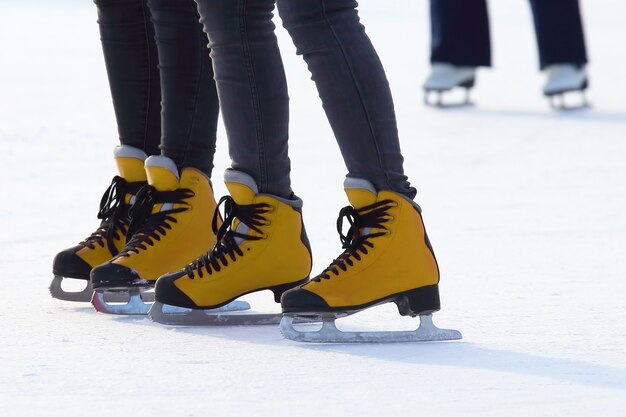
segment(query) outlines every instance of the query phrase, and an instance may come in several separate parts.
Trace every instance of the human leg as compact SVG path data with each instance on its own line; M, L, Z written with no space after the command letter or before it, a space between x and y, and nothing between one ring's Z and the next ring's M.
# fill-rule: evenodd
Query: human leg
M403 170L403 158L400 151L393 101L384 70L376 52L359 21L355 0L278 0L278 7L284 26L289 32L300 55L305 59L319 92L323 106L341 150L350 177L367 179L379 189L390 189L413 199L417 191L409 184Z
M309 340L292 327L293 319L315 317L325 322L386 302L396 302L402 315L429 315L439 309L439 269L423 225L421 210L412 200L416 193L403 172L403 158L400 150L392 97L382 65L358 17L356 0L278 0L279 11L297 49L307 63L345 160L349 173L344 184L350 205L341 209L337 225L344 251L326 269L306 283L283 294L281 302L285 316L282 326L285 335L296 340ZM439 339L460 338L459 332L443 334L432 327L433 333L423 332L409 340ZM331 337L322 336L315 341L333 341ZM355 335L352 341L369 340ZM348 231L344 234L344 222L348 223Z
M157 46L162 100L161 125L161 146L163 155L154 155L145 160L145 172L148 184L137 196L134 203L125 246L109 260L91 270L90 277L95 292L93 303L98 311L115 314L145 314L148 309L142 293L151 288L160 275L181 268L203 253L215 243L215 234L212 230L210 219L216 207L209 176L212 170L217 124L218 104L207 47L208 40L202 30L194 1L188 0L148 0L148 4L156 37L151 41ZM106 293L130 293L130 301L124 305L111 305L106 302Z
M116 256L124 246L130 220L129 212L131 199L147 181L143 166L147 153L157 153L160 137L160 90L157 64L158 60L150 16L144 0L96 0L102 44L117 123L121 146L117 147L114 154L118 169L118 174L103 195L98 214L100 225L95 232L75 246L58 253L53 262L53 279L50 290L53 297L69 301L89 301L92 296L89 275L92 268ZM61 287L64 278L70 278L86 281L85 290L78 292L68 292Z
M234 170L245 172L254 178L261 192L288 198L292 195L290 184L290 162L288 156L288 128L289 114L287 86L282 61L274 32L275 27L271 20L273 15L274 0L233 0L229 1L197 0L200 13L209 40L223 118L229 141L229 150Z
M212 172L219 110L219 104L213 76L212 65L207 47L208 40L199 21L200 17L197 11L196 3L192 0L147 0L153 23L158 54L162 101L161 118L161 153L175 162L179 170L189 166L198 169L210 177Z
M530 0L538 43L540 64L542 70L551 65L564 63L582 66L588 63L579 4L578 0Z
M442 98L442 93L458 87L466 89L465 101L460 104L469 104L469 90L475 86L477 66L491 66L491 58L489 24L486 0L431 0L430 4L431 20L431 71L423 85L425 93L424 100L427 105L436 104L437 106L458 105L443 103ZM437 100L433 103L430 99L430 92L436 92Z
M226 172L224 179L231 195L220 200L224 205L224 224L217 231L218 242L213 248L182 270L159 278L155 288L156 303L150 313L153 320L171 324L222 324L231 322L212 315L206 315L199 310L214 310L247 293L268 289L274 292L274 299L278 302L283 292L306 281L311 268L311 254L302 219L302 201L294 196L289 185L289 161L287 153L288 100L285 77L272 22L273 0L198 0L199 10L209 38L218 89L234 167ZM280 316L275 314L258 317L238 316L237 324L276 323ZM188 315L166 314L161 307L166 304L192 309Z
M457 66L476 67L483 66L487 67L491 66L491 52L488 10L486 0L431 0L430 5L431 29L431 63L447 63Z
M588 107L584 91L590 86L586 67L587 57L580 9L578 0L564 0L544 1L530 0L534 21L539 53L540 68L546 73L546 81L543 88L544 95L548 97L552 106L557 109ZM565 95L570 92L583 92L582 101L577 99L575 104L566 101Z
M158 154L161 134L160 125L160 105L161 95L158 65L158 53L154 39L154 29L150 19L150 14L145 0L94 0L98 10L98 21L108 78L118 127L120 143L140 149L149 155Z

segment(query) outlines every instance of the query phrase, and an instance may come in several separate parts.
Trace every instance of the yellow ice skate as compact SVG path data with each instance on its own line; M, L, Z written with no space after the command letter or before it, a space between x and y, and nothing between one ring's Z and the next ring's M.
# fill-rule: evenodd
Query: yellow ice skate
M275 302L279 302L283 292L307 281L311 268L311 254L302 219L300 199L289 200L266 194L260 194L253 178L239 171L227 170L225 180L232 197L225 197L219 202L225 204L224 224L220 228L214 227L219 241L215 247L182 270L159 278L155 290L155 303L148 314L153 320L166 324L199 325L254 324L276 324L280 319L280 314L264 314L226 315L216 314L215 309L225 305L245 294L268 289L274 293ZM163 306L174 306L192 309L185 314L167 313Z
M92 302L98 311L113 314L146 314L149 307L141 293L153 287L157 278L165 273L178 270L208 250L215 242L215 236L211 229L210 220L216 208L216 204L209 179L201 172L193 168L183 168L179 179L178 171L172 159L161 156L151 156L144 162L149 186L144 187L138 195L131 211L132 220L129 229L130 238L122 250L113 259L91 270L91 281L95 292ZM129 294L127 304L107 304L103 296L105 290Z
M50 287L52 297L63 300L89 302L93 291L89 279L89 275L92 268L105 262L117 255L124 245L130 220L128 214L131 203L140 188L146 184L146 177L144 167L144 161L147 156L142 150L129 146L124 145L115 148L114 155L118 168L119 176L114 177L112 182L103 195L97 217L102 221L97 230L76 246L65 250L57 254L53 263L53 271L54 277ZM85 281L86 286L83 291L73 292L67 291L62 288L62 282L65 277Z
M338 228L345 251L321 273L299 288L284 293L281 302L284 316L280 327L286 337L294 340L316 342L364 342L438 340L457 339L461 337L460 332L437 329L432 323L431 314L440 309L438 265L424 227L419 207L415 203L396 193L389 191L377 191L367 180L348 178L344 184L351 205L341 210L338 222ZM335 327L334 320L386 302L396 302L401 316L421 316L421 328L414 332L341 332ZM294 328L293 320L298 318L316 318L324 322L320 331L299 331ZM351 226L345 236L342 229L343 219L347 219Z

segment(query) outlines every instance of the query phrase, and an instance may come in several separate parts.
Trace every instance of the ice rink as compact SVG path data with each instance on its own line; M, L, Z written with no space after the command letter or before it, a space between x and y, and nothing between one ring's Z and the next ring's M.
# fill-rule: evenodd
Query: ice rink
M582 0L591 61L590 111L552 112L543 97L529 7L525 0L491 1L495 69L480 71L472 108L441 110L424 107L420 86L428 72L428 2L411 0L362 0L361 16L385 66L395 98L407 174L415 186L441 270L442 310L433 317L438 325L462 330L464 338L461 342L375 345L309 345L284 340L277 327L235 328L173 328L154 324L145 318L113 317L96 314L90 305L53 301L48 292L53 256L62 249L72 246L96 229L99 198L115 173L112 151L118 139L99 40L95 6L88 0L2 0L0 7L0 359L0 416L169 416L345 416L616 417L626 415L626 59L626 3L615 0ZM310 76L283 28L278 29L291 95L291 148L293 190L305 200L304 215L314 253L314 272L318 272L342 251L335 227L338 210L348 203L341 188L345 170ZM342 323L345 329L411 329L417 320L400 317L392 304L359 313ZM217 196L226 192L220 177L229 162L224 131L220 129L214 180ZM269 292L244 297L259 311L279 311Z

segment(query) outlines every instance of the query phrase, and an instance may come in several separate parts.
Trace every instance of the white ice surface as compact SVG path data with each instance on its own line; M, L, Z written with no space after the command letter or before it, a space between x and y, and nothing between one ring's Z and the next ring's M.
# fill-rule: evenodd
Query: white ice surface
M434 316L437 325L461 329L466 339L457 343L313 346L283 340L277 328L166 328L142 318L107 317L94 313L90 306L53 301L47 293L54 253L79 241L96 227L97 204L114 171L112 150L116 143L116 131L97 33L95 6L88 1L1 1L0 15L0 416L408 416L626 416L626 92L625 3L612 0L588 0L583 3L591 58L591 111L554 114L543 100L527 1L491 1L496 69L480 72L475 97L477 108L441 111L422 106L420 87L427 72L428 23L426 1L405 0L363 0L360 13L385 64L395 97L407 172L418 190L428 229L442 269L442 311ZM341 187L345 170L305 66L282 29L278 31L291 86L293 187L305 203L304 213L315 256L314 270L318 271L340 252L334 225L338 209L346 203ZM417 325L388 305L359 314L343 325L347 328L406 329ZM228 162L224 130L220 131L214 178L218 195L226 191L219 179ZM268 293L245 297L260 311L278 311Z

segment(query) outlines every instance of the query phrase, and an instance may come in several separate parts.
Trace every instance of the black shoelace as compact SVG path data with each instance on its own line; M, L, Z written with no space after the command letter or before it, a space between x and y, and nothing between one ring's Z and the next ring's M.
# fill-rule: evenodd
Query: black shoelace
M121 238L120 233L125 233L130 222L128 211L130 206L124 202L125 193L136 193L141 183L129 183L119 176L115 176L112 181L111 185L107 188L102 197L97 218L101 220L101 223L97 230L82 242L79 243L80 246L87 247L94 250L96 243L102 247L106 245L112 256L118 255L118 251L113 241Z
M154 241L160 241L167 231L172 229L171 223L177 223L177 219L172 215L185 211L189 209L188 204L185 200L194 196L193 190L185 189L179 189L172 191L158 191L150 185L146 185L139 190L136 196L136 200L130 209L130 215L131 221L129 225L126 240L126 245L118 256L129 256L131 252L137 253L141 250L147 250L147 245L154 246ZM183 207L172 208L163 210L153 213L154 206L159 204L173 204L183 205Z
M341 209L337 221L337 228L344 251L338 258L334 259L330 265L320 274L311 280L319 282L323 279L331 279L331 273L337 276L341 273L338 270L347 271L348 267L354 266L354 261L360 261L362 255L368 255L368 248L374 248L373 244L370 240L377 237L385 235L387 228L383 225L392 218L388 213L389 209L397 205L393 200L384 200L358 209L348 206ZM346 234L343 234L343 224L345 218L350 226ZM372 233L365 233L370 229L382 229L383 231Z
M193 280L196 271L201 279L205 271L210 275L215 271L220 271L222 267L228 266L229 259L234 262L238 256L243 256L243 252L239 246L238 240L261 240L264 236L253 236L235 231L232 227L233 220L237 219L251 230L263 235L259 227L269 224L263 215L271 210L271 206L264 203L245 205L239 205L229 196L225 196L220 199L212 220L212 228L217 238L217 242L212 249L185 267L186 274ZM224 203L224 220L221 226L217 228L218 220L220 215L219 208Z

